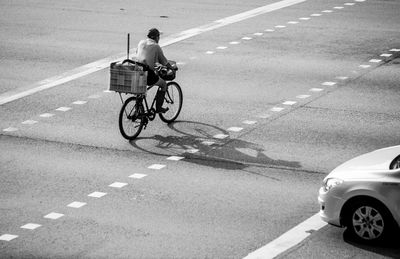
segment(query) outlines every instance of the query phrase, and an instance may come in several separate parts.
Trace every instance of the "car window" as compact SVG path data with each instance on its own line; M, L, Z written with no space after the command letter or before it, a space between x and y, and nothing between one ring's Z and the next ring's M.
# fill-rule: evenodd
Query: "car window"
M390 169L393 170L400 169L400 155L398 156L392 161L390 165Z

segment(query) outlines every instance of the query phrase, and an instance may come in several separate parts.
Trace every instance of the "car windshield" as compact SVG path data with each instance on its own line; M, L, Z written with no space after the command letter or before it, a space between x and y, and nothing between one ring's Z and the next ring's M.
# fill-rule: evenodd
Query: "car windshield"
M390 165L390 169L393 170L400 169L400 155L398 156L392 161Z

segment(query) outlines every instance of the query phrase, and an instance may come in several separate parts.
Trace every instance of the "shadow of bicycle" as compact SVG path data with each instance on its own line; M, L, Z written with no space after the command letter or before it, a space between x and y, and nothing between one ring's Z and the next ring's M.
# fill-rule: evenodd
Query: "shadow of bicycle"
M141 137L130 142L133 147L139 150L156 155L169 155L173 154L185 157L187 161L198 164L211 167L233 170L241 170L252 165L264 166L280 168L295 169L301 168L300 163L295 161L289 161L278 159L272 159L266 155L267 151L261 145L234 138L230 138L229 132L216 126L200 122L188 121L178 121L168 125L171 130L175 133L167 136L155 135L151 137Z

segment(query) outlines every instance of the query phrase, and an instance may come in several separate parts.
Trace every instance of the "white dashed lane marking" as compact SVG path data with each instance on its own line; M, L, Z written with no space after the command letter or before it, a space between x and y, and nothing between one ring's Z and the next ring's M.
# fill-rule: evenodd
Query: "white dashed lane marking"
M312 95L299 95L297 96L296 97L296 98L301 99L305 99L310 97Z
M232 41L230 42L229 43L229 44L234 45L240 44L240 42L236 41Z
M214 141L210 141L206 140L207 141L202 141L201 144L208 146L214 145L216 143Z
M296 101L286 101L281 104L286 105L287 105L291 106L297 103Z
M228 48L225 46L218 46L216 49L223 50Z
M43 225L33 223L29 223L27 224L26 224L20 227L21 228L23 229L34 230L42 226Z
M194 154L195 153L199 152L199 149L189 148L191 149L186 149L185 152L188 153Z
M51 213L50 213L44 216L44 218L51 219L55 220L60 218L64 216L64 214L53 212Z
M18 235L6 234L4 234L0 236L0 241L10 241L18 237Z
M276 30L272 29L266 29L263 31L268 32L274 32Z
M146 174L135 173L131 175L130 174L129 178L140 179L141 179L147 176Z
M325 86L332 86L336 85L336 82L331 82L327 81L329 82L323 82L322 85Z
M334 11L330 10L323 10L322 13L332 13Z
M260 114L256 116L256 117L264 119L266 119L272 116L269 114Z
M242 37L243 40L251 40L253 38L249 37Z
M243 124L252 125L256 124L257 122L258 121L250 120L246 120L242 122Z
M79 100L72 103L73 104L78 105L82 105L87 103L87 101L83 101Z
M28 125L32 125L38 123L38 121L32 120L25 120L27 121L23 121L22 124Z
M364 69L372 67L369 65L359 65L359 67Z
M224 139L230 136L226 134L217 134L213 136L213 138L220 139Z
M2 130L5 132L11 132L18 131L18 128L13 127L9 127Z
M128 183L116 182L113 183L108 186L114 188L121 188L127 185L128 185Z
M257 32L252 35L258 36L262 36L264 34L260 32Z
M171 156L167 158L167 160L176 161L178 161L184 159L184 157L178 156Z
M323 15L321 14L314 13L316 14L312 14L309 16L318 17Z
M296 21L290 21L286 23L290 24L298 24L300 22Z
M60 107L55 110L60 111L64 112L68 111L72 109L71 107Z
M270 109L270 111L275 112L280 112L286 108L280 107L274 107Z
M309 17L302 17L300 18L299 19L299 20L303 20L304 21L312 19Z
M205 53L209 55L214 54L214 51L206 51Z
M54 116L56 114L49 113L46 113L39 115L40 117L45 118L49 118Z
M86 205L88 203L75 201L67 205L67 207L76 208L80 208Z
M388 57L392 56L392 54L384 53L384 54L379 55L383 57Z
M378 63L382 61L383 60L377 59L373 59L369 60L369 62L374 63Z
M243 130L243 128L239 127L231 127L227 129L228 131L235 132L239 132Z
M100 198L108 194L103 192L96 192L98 191L91 193L87 196L95 198Z
M338 76L334 79L342 80L346 80L349 78L346 76Z
M336 9L340 9L338 10L345 8L342 6L337 6L333 8Z
M283 25L276 25L275 28L285 28L287 26Z
M356 4L354 3L345 3L344 5L348 6L352 6Z
M308 91L315 92L319 92L325 90L321 88L312 88Z
M148 169L159 170L165 167L166 167L166 165L160 164L152 164L154 165L150 165L148 168Z

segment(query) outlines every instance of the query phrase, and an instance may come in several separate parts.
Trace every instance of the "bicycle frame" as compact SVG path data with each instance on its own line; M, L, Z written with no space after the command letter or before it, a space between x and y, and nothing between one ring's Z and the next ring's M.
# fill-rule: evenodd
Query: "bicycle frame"
M144 108L145 112L143 115L152 121L155 117L155 111L154 106L156 102L156 97L153 98L150 108L149 107L148 102L146 96L148 94L138 94L137 96L136 94L137 101L141 102L141 100L144 100ZM120 92L119 95L122 103L125 103ZM151 86L148 86L147 90L149 90L155 86L155 85ZM126 114L127 116L129 115L127 114ZM160 88L159 86L158 89Z

